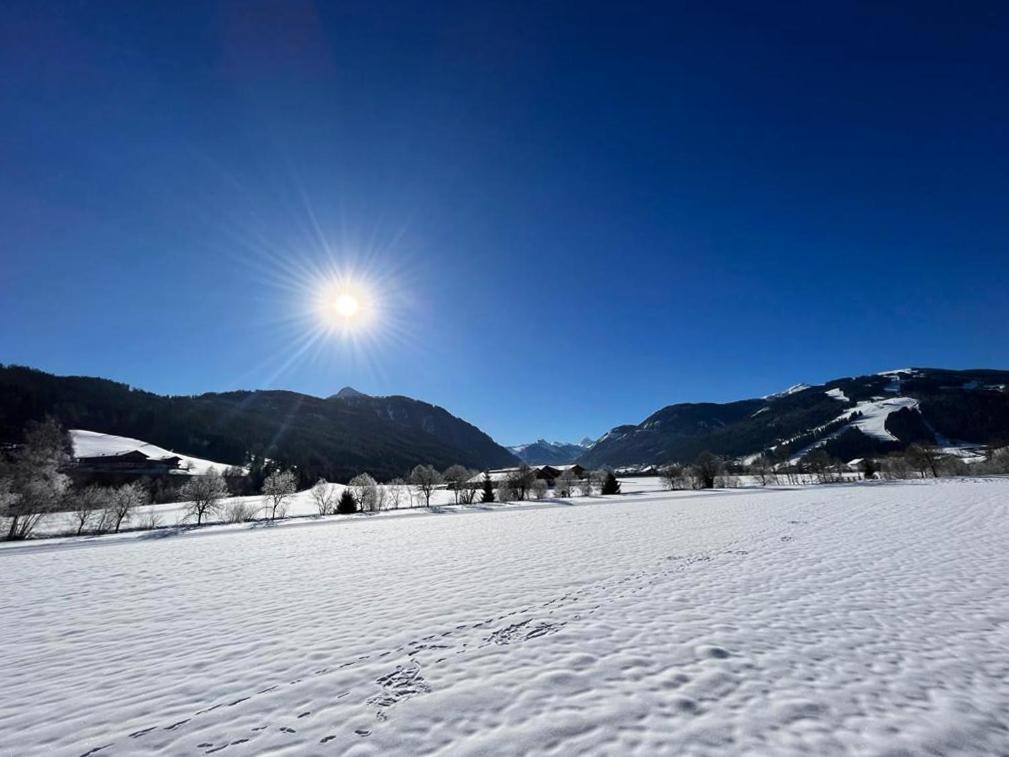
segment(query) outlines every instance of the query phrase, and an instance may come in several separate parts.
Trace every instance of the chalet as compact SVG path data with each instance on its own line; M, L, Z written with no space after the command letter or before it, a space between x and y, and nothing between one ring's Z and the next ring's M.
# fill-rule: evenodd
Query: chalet
M75 466L78 471L89 473L125 473L155 475L167 474L173 470L178 470L182 459L178 456L170 455L158 457L152 457L139 450L132 450L114 454L75 458Z

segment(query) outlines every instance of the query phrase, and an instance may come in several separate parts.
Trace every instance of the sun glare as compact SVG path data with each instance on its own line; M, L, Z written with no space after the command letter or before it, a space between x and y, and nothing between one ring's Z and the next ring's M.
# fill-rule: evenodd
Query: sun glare
M354 318L360 311L360 303L354 294L339 294L334 303L334 307L337 315L344 318L349 319Z
M347 333L358 331L368 326L375 316L375 307L374 296L370 289L359 282L338 281L329 283L323 286L317 296L317 312L322 325L329 329Z

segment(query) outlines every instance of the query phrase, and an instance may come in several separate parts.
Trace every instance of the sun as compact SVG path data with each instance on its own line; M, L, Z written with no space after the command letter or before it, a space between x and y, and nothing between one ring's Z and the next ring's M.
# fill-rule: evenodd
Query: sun
M336 314L340 317L347 319L351 319L355 317L360 313L361 307L359 300L354 294L348 293L338 294L333 304Z
M319 287L316 296L316 314L321 325L328 330L343 333L359 332L371 325L375 318L376 308L375 296L371 287L358 280L341 279L326 282Z

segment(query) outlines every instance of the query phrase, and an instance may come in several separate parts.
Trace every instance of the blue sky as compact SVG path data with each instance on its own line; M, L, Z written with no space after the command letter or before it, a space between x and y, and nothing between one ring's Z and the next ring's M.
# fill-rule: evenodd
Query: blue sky
M722 401L770 393L788 385L911 365L1009 368L1009 45L1009 11L1003 3L694 3L690 4L408 3L29 3L4 3L0 18L0 360L60 373L104 376L166 394L277 386L325 396L348 384L373 394L401 393L443 405L505 442L594 436L676 401ZM333 270L366 280L382 315L366 334L323 336L305 306Z

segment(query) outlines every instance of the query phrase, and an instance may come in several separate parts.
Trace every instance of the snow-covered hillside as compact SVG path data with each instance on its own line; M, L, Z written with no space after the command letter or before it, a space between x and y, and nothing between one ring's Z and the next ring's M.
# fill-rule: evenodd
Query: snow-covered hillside
M183 474L204 474L213 468L222 473L229 465L226 464L180 454L137 439L72 428L70 432L75 457L110 457L138 450L154 460L173 456L180 457L180 469L172 472Z
M1009 746L1009 479L884 483L786 490L663 493L642 479L624 481L624 497L535 504L521 510L485 505L411 517L361 516L301 526L214 528L156 539L156 534L0 546L0 616L5 662L0 698L0 753L21 755L288 754L382 754L1003 755Z
M857 429L867 436L885 442L897 442L897 438L886 427L886 421L890 414L905 409L916 410L919 404L918 400L907 397L892 397L894 398L857 402L854 407L843 413L820 429L814 429L814 433L821 431L830 425L843 424L831 433L824 435L811 444L793 454L790 458L789 463L795 463L812 450L824 446L850 429ZM832 398L839 399L838 395L828 393ZM789 444L788 440L782 444Z
M590 467L621 467L693 462L703 450L734 460L752 460L769 451L793 461L818 448L836 459L876 458L904 450L916 442L957 450L957 454L1001 442L1009 425L1009 371L980 369L958 371L928 368L907 368L860 376L841 377L816 386L797 384L783 391L760 398L725 403L681 402L662 407L639 423L614 427L579 457L578 463Z

